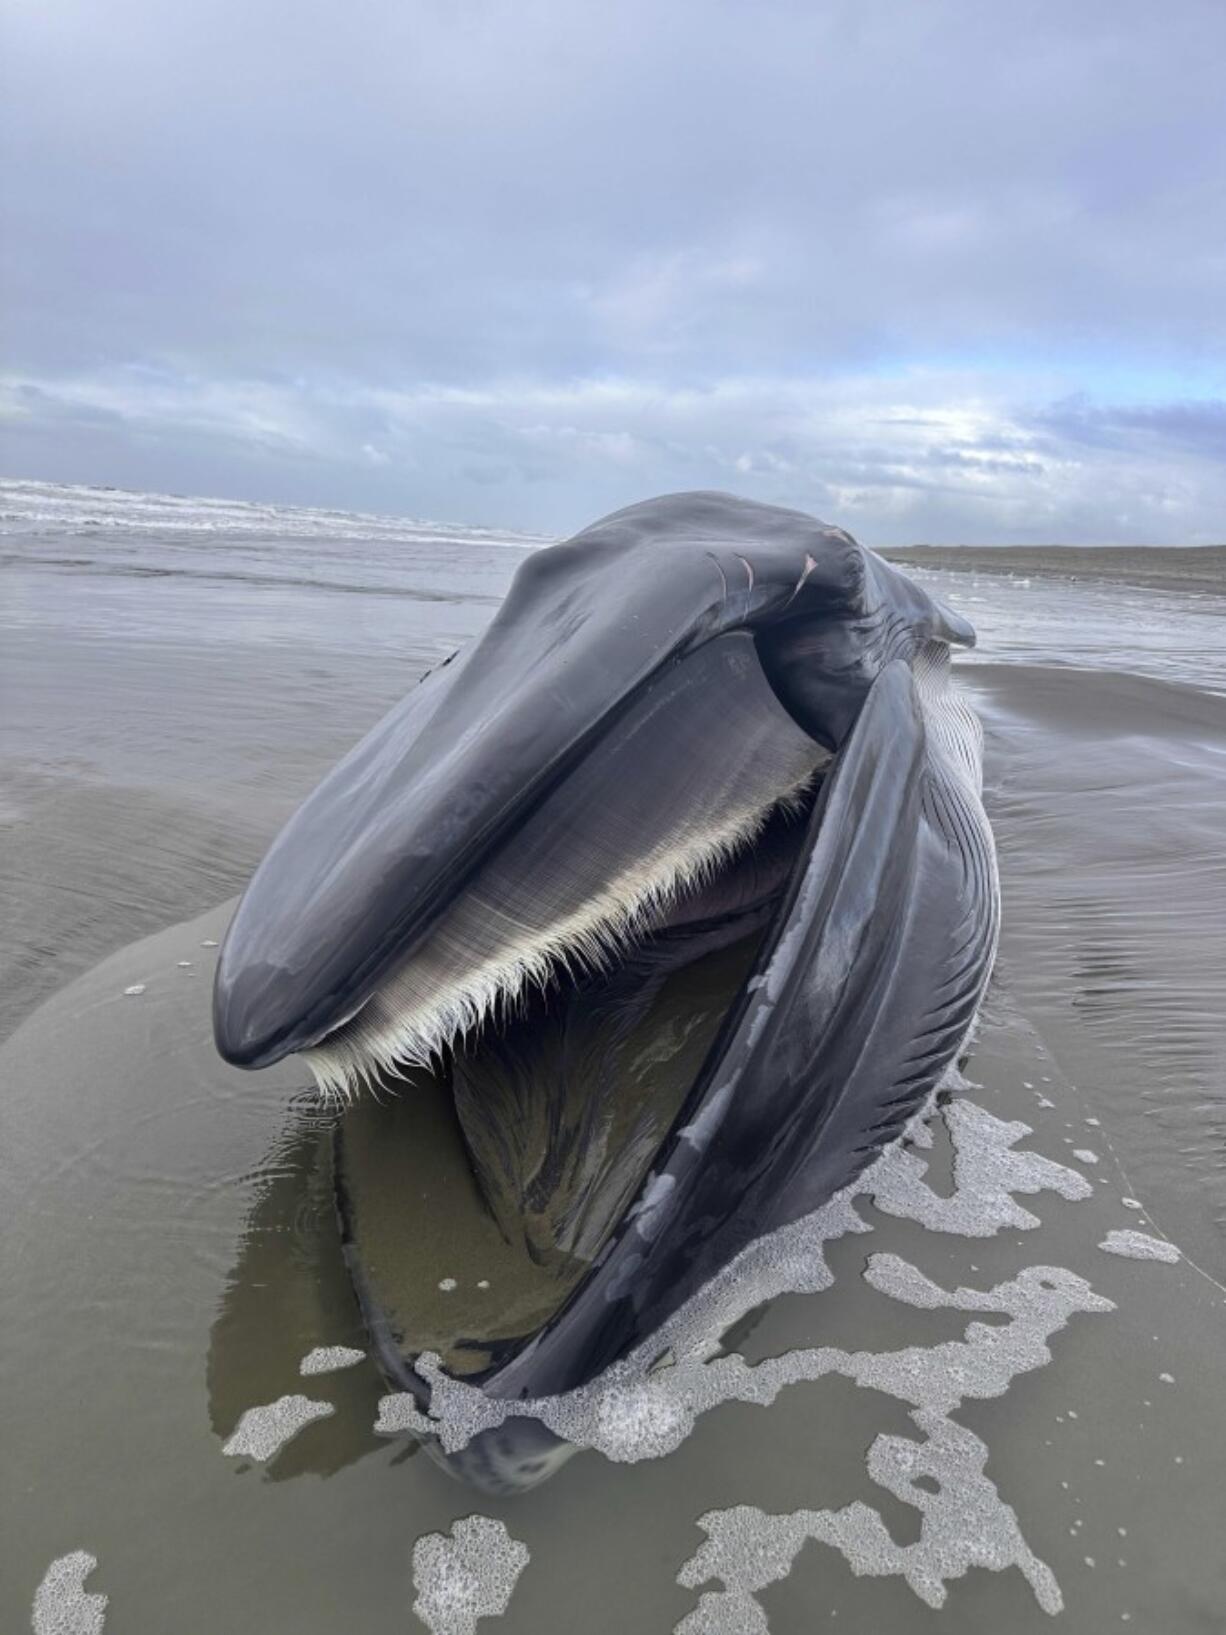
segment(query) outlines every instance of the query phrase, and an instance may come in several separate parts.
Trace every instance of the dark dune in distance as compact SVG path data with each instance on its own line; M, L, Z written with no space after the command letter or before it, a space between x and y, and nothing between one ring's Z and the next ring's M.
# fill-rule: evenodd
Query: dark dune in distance
M1086 579L1163 589L1226 593L1226 545L1179 547L978 546L974 545L943 546L921 545L880 550L885 559L903 565L958 571Z

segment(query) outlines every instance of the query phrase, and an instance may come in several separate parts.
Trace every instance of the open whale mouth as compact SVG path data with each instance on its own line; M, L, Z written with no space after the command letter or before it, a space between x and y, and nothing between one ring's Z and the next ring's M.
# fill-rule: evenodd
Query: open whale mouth
M246 1067L301 1053L325 1094L348 1103L337 1137L338 1194L353 1280L387 1372L400 1378L425 1350L497 1393L538 1394L579 1384L645 1334L754 1236L825 1201L901 1126L958 1048L985 982L995 935L995 882L975 782L977 749L957 710L935 718L923 699L943 693L945 643L970 632L852 541L799 515L703 494L648 503L529 560L485 637L432 674L325 779L280 836L243 897L219 960L214 1025L221 1054Z
M748 635L731 633L675 664L628 706L589 753L547 794L461 888L424 939L397 963L355 1014L302 1052L323 1091L349 1096L364 1083L377 1085L409 1068L440 1063L460 1043L505 1030L537 999L610 989L630 961L685 963L687 948L729 938L756 921L781 890L797 851L796 816L811 805L819 768L830 758L788 715L767 684Z
M367 1311L406 1357L430 1349L461 1375L487 1369L550 1319L597 1257L639 1190L743 988L798 862L828 753L794 722L771 690L747 633L721 635L670 666L625 707L585 754L495 847L353 1015L300 1051L324 1094L349 1104L336 1147L346 1231Z
M677 666L639 701L473 877L422 944L398 965L352 1020L303 1053L322 1085L349 1095L362 1080L398 1091L395 1101L365 1100L347 1113L336 1156L347 1238L368 1316L407 1358L429 1349L457 1375L486 1371L549 1321L596 1260L645 1180L745 982L798 859L826 753L796 726L770 691L746 635L723 636Z

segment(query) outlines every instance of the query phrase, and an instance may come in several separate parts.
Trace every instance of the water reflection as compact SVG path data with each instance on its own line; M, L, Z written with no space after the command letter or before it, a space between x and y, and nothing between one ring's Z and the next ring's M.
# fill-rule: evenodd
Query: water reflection
M267 1178L244 1225L236 1263L227 1280L218 1314L211 1328L207 1370L209 1416L213 1431L224 1442L247 1409L294 1392L327 1399L337 1411L289 1443L264 1469L269 1480L283 1481L307 1474L329 1476L388 1446L371 1431L383 1385L371 1363L303 1380L298 1371L302 1358L320 1343L365 1349L367 1341L342 1254L335 1212L331 1158L332 1122L317 1112L299 1106L282 1141L265 1166ZM407 1444L404 1456L416 1451L417 1444Z

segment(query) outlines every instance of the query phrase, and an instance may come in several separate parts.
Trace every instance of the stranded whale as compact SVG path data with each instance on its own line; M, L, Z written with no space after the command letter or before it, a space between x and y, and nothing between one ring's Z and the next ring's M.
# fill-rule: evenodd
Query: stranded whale
M949 647L974 643L970 626L849 536L799 512L698 492L636 504L525 560L486 633L426 677L322 782L276 840L243 896L221 951L215 990L215 1040L225 1059L253 1069L300 1052L325 1093L349 1102L337 1134L337 1190L348 1263L385 1374L424 1393L412 1364L425 1351L493 1396L534 1398L577 1388L645 1339L750 1241L817 1208L850 1182L928 1097L967 1033L990 972L999 920L994 851L980 799L980 729L949 681ZM515 1460L532 1453L529 1422L517 1420Z

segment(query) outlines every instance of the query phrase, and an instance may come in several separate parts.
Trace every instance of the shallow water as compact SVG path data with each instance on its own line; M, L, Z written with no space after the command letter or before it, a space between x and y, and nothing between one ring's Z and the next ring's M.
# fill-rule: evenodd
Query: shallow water
M303 1377L299 1362L318 1346L365 1346L337 1247L325 1128L293 1063L253 1077L223 1067L209 1046L208 983L226 908L274 829L327 764L430 664L487 619L520 553L485 536L285 513L216 517L152 502L42 494L34 524L9 521L0 592L5 921L0 931L9 1040L0 1056L0 1330L6 1469L0 1485L0 1628L25 1629L49 1567L81 1550L98 1560L83 1588L109 1596L108 1631L409 1628L470 1591L506 1614L478 1628L526 1631L921 1629L1213 1631L1226 1611L1220 1541L1226 1438L1220 1407L1226 1317L1223 1149L1226 704L1219 697L1226 605L1122 593L1068 585L953 584L992 661L964 671L988 723L988 785L1006 893L1003 956L959 1103L1026 1130L938 1116L933 1138L877 1177L876 1196L742 1273L680 1333L673 1378L628 1377L595 1403L587 1451L537 1491L504 1502L464 1490L406 1440L375 1435L382 1385L368 1363ZM246 1411L296 1395L330 1406L266 1464L222 1453ZM1119 1231L1175 1242L1197 1264L1136 1259L1101 1249ZM476 1514L506 1528L472 1535L504 1577L483 1587L454 1522ZM708 1358L703 1343L734 1320L745 1365ZM69 1562L43 1596L80 1591L80 1563ZM1142 678L1099 673L1114 651Z
M917 569L907 568L931 593L947 600L975 624L980 642L976 657L985 662L1113 670L1185 684L1226 695L1226 582L1219 593L1142 588L1108 582Z

